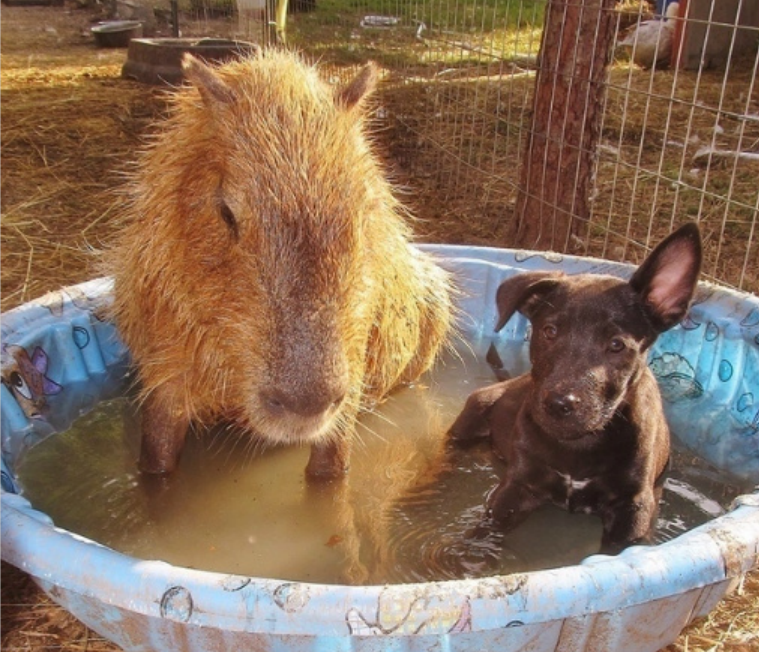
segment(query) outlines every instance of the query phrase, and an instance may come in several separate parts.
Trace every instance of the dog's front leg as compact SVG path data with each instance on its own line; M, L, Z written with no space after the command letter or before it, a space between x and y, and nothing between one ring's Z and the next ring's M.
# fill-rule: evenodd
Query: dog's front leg
M468 397L464 407L447 433L452 441L458 443L466 443L485 438L491 436L491 430L489 422L489 414L493 406L503 395L507 390L510 381L504 381L475 391Z
M507 531L512 529L524 521L528 515L543 503L545 499L537 495L524 484L511 478L506 477L490 494L487 500L487 513L503 530Z
M601 513L603 532L600 553L613 555L617 554L630 545L649 542L651 532L658 508L658 499L653 490L646 490L629 499L616 501L605 508Z

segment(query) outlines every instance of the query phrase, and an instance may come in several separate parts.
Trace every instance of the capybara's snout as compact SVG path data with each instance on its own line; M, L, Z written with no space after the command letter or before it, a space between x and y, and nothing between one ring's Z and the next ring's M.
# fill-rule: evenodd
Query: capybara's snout
M257 389L255 405L251 406L255 414L249 416L249 420L261 436L274 441L316 441L335 425L344 406L349 403L350 381L345 365L337 369L316 365L285 377L280 374L273 374L274 380Z
M305 388L303 392L289 393L275 387L261 390L260 395L260 400L270 416L277 418L286 416L290 414L297 416L308 417L317 416L328 413L338 408L346 397L347 387L340 385L325 384L324 386L315 388Z

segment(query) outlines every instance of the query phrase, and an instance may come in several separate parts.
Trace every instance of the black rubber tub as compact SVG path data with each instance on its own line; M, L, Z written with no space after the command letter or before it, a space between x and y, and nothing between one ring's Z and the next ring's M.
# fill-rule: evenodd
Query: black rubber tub
M184 53L190 53L208 62L220 62L249 55L255 51L258 46L248 42L215 38L140 38L129 41L128 57L122 69L122 77L150 84L180 84L183 78L181 63Z

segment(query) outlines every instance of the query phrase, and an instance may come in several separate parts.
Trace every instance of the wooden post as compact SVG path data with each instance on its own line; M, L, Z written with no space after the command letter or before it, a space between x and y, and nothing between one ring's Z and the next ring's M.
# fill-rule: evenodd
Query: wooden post
M671 55L669 67L673 69L680 68L681 66L682 49L685 41L686 29L686 25L682 19L686 17L688 12L688 0L678 0L679 3L677 20L673 36Z
M566 251L570 248L572 236L583 236L590 214L590 203L608 65L612 54L616 23L615 0L548 0L536 79L530 130L526 149L523 154L515 216L509 245L522 248Z
M288 0L277 0L276 6L275 23L276 42L281 45L286 45L286 29L288 5Z

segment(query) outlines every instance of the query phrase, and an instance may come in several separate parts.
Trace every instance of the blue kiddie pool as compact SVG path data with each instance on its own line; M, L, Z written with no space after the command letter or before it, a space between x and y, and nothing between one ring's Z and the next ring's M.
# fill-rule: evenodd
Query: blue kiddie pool
M15 473L25 451L49 436L67 429L76 418L123 391L129 356L101 310L109 300L111 283L103 278L62 290L2 315L2 558L30 574L49 596L97 632L131 652L200 652L244 650L335 652L404 651L484 652L603 650L607 651L654 652L673 641L688 622L707 613L759 560L759 490L738 497L727 512L662 544L631 548L616 557L594 555L576 565L476 579L376 586L327 585L206 572L125 555L56 525L25 498ZM684 446L725 474L751 486L759 482L759 299L702 283L687 321L659 338L649 361L661 384L669 419ZM526 269L560 269L568 273L595 272L629 276L632 267L598 260L491 248L429 246L461 285L459 329L470 344L481 356L492 345L506 354L526 338L526 323L518 315L496 336L495 291L502 279Z

